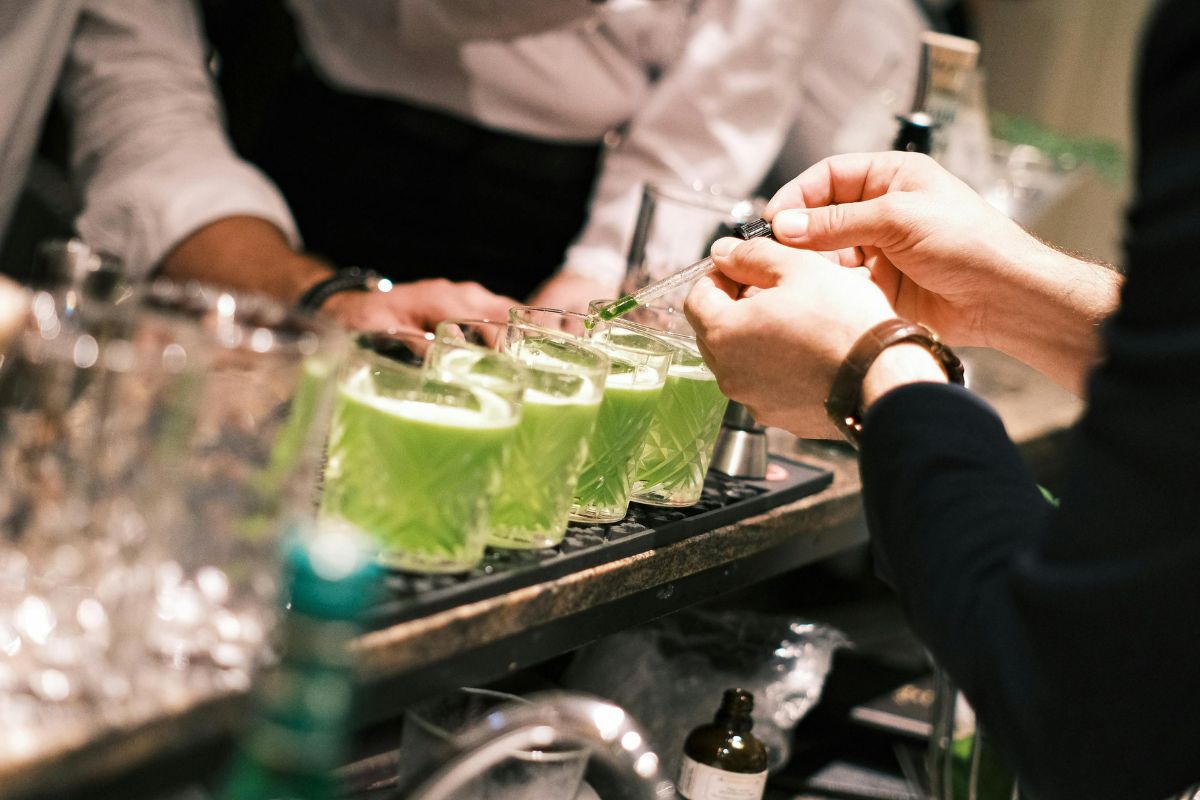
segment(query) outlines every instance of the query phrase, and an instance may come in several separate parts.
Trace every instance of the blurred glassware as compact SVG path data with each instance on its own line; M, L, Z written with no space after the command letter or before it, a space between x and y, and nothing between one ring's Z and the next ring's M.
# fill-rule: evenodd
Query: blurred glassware
M931 800L1020 800L1022 793L1016 780L1000 761L984 730L977 726L974 711L946 673L935 666L933 725L927 764Z
M715 188L656 185L646 185L643 190L637 221L628 256L626 277L621 287L621 294L630 294L643 287L707 256L712 242L721 237L734 235L734 227L760 218L766 202L759 198L742 198L725 195ZM657 301L662 306L681 309L690 287L685 287Z
M57 239L41 242L36 249L32 285L45 290L72 289L84 298L98 302L114 303L124 292L130 291L130 287L126 281L123 266L116 256L96 250L79 239Z
M333 376L344 356L345 339L331 326L262 297L163 281L150 287L133 320L129 338L136 348L146 345L185 366L176 382L178 421L155 435L147 459L125 457L100 469L136 505L143 508L156 562L154 612L144 633L152 650L188 682L214 683L218 689L242 689L268 649L277 608L282 533L295 527L307 528L315 514L323 450L332 410ZM126 383L106 438L119 457L122 441L142 439L126 408L143 409L138 383Z
M1082 162L1068 153L1054 155L1029 144L1016 144L995 138L992 143L991 157L993 165L990 182L983 186L981 193L987 201L1019 224L1027 227L1036 224L1044 213L1077 187L1085 173Z
M599 411L610 363L607 355L574 336L535 325L477 320L450 320L437 325L438 336L448 339L456 338L504 352L524 367L528 382L522 401L522 415L493 505L488 543L495 547L533 549L557 546L564 537L575 489Z
M177 390L187 366L173 347L126 338L127 313L102 303L89 309L86 323L64 296L42 291L34 295L30 323L6 354L0 372L0 467L6 479L0 484L0 719L13 734L2 743L19 752L51 729L60 731L91 716L129 706L134 701L132 670L141 656L154 562L149 555L145 507L128 494L130 476L146 469L157 438L179 425L182 408Z
M438 340L428 333L394 333L361 336L339 379L337 408L330 436L322 516L357 527L375 542L383 565L416 572L459 572L471 569L481 560L489 530L489 515L501 468L520 418L525 372L510 358L491 349Z
M400 751L399 783L403 786L412 781L426 765L439 761L454 744L457 735L488 717L495 709L508 704L528 706L533 704L519 696L480 688L462 688L420 703L405 712ZM510 755L460 788L453 796L461 800L525 800L529 798L558 798L572 800L580 792L590 753L586 748L513 749Z
M27 324L0 362L0 590L0 757L29 753L43 743L134 718L195 691L244 688L267 647L277 603L280 533L293 522L313 518L332 382L326 379L340 358L340 336L323 324L297 315L270 300L166 282L126 291L88 266L54 288L34 293ZM99 264L86 253L67 247L72 259Z

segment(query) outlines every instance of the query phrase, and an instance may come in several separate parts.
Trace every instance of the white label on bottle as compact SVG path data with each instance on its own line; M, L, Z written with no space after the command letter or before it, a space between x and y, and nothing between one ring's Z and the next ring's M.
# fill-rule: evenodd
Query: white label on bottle
M761 800L764 794L768 774L765 770L759 773L745 774L729 772L696 762L685 755L683 761L677 788L678 793L687 800Z

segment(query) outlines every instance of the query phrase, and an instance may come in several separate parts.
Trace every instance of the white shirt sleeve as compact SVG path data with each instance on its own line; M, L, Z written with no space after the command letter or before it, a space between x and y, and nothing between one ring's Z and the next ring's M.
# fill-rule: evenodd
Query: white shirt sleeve
M658 82L618 143L606 151L585 227L566 255L563 270L612 283L615 289L624 275L625 259L636 220L642 184L658 182L688 186L720 187L727 195L745 195L754 191L777 155L794 115L799 94L795 87L804 64L807 41L817 27L813 15L793 0L706 0L698 14L681 57Z
M206 63L206 50L196 8L191 0L89 0L82 11L60 89L73 122L72 169L83 191L84 208L76 224L82 237L92 245L120 256L134 275L153 269L176 244L206 224L234 215L256 216L274 224L295 243L298 237L290 212L276 187L258 170L236 156L225 135L215 91Z

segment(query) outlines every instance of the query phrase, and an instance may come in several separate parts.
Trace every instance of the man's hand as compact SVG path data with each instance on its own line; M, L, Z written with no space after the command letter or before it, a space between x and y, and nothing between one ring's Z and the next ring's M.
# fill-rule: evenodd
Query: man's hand
M321 311L348 328L356 330L418 329L432 331L439 322L448 319L479 319L506 320L509 307L518 304L513 299L493 294L478 283L456 283L443 279L432 279L403 284L395 284L389 292L344 292L334 295L322 306Z
M1032 365L1067 388L1080 392L1086 375L1100 355L1096 326L1116 308L1121 280L1111 269L1069 257L1040 242L981 199L974 191L924 155L894 152L837 156L822 161L780 189L765 211L779 242L801 248L837 252L844 266L865 266L899 316L929 325L951 344L986 345L1000 349Z
M713 259L719 271L701 279L690 294L685 310L695 329L702 352L726 396L746 405L757 420L812 439L837 437L836 429L827 418L823 407L837 370L856 340L871 327L896 315L884 295L863 270L847 270L814 253L791 248L763 238L742 243L724 238L713 245ZM915 380L945 380L944 372L927 352L923 362L919 352L898 360L896 376L877 376L874 387L880 394L892 385Z
M865 266L900 316L930 325L952 344L988 344L992 302L1006 281L1018 279L1027 262L1044 260L1049 249L979 197L973 190L925 156L895 152L838 156L820 162L783 187L770 202L766 212L779 242L807 249L839 251L845 266Z
M28 297L16 284L0 276L0 354L19 332L23 326L28 309Z
M168 276L180 280L193 279L273 296L292 306L308 288L333 274L332 267L295 250L279 230L266 221L249 217L230 217L213 222L192 234L173 249L164 260L163 269ZM394 285L390 292L342 292L329 299L321 310L346 327L357 330L385 330L391 328L419 328L432 331L438 322L449 317L507 319L507 309L516 303L512 299L494 295L476 283L453 283L441 278Z
M608 299L616 296L618 287L610 282L600 281L577 273L559 272L543 283L531 296L528 301L530 306L553 308L586 313L590 301L600 299Z

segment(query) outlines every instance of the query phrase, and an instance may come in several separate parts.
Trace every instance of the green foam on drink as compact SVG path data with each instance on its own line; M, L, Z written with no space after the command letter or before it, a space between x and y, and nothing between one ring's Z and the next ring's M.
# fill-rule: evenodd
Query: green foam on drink
M345 387L340 388L331 433L322 514L337 516L370 534L380 549L380 561L390 566L420 571L460 571L472 567L482 556L488 527L487 502L496 489L504 453L516 430L515 418L491 419L476 396L447 385L441 390L445 403L375 396Z

